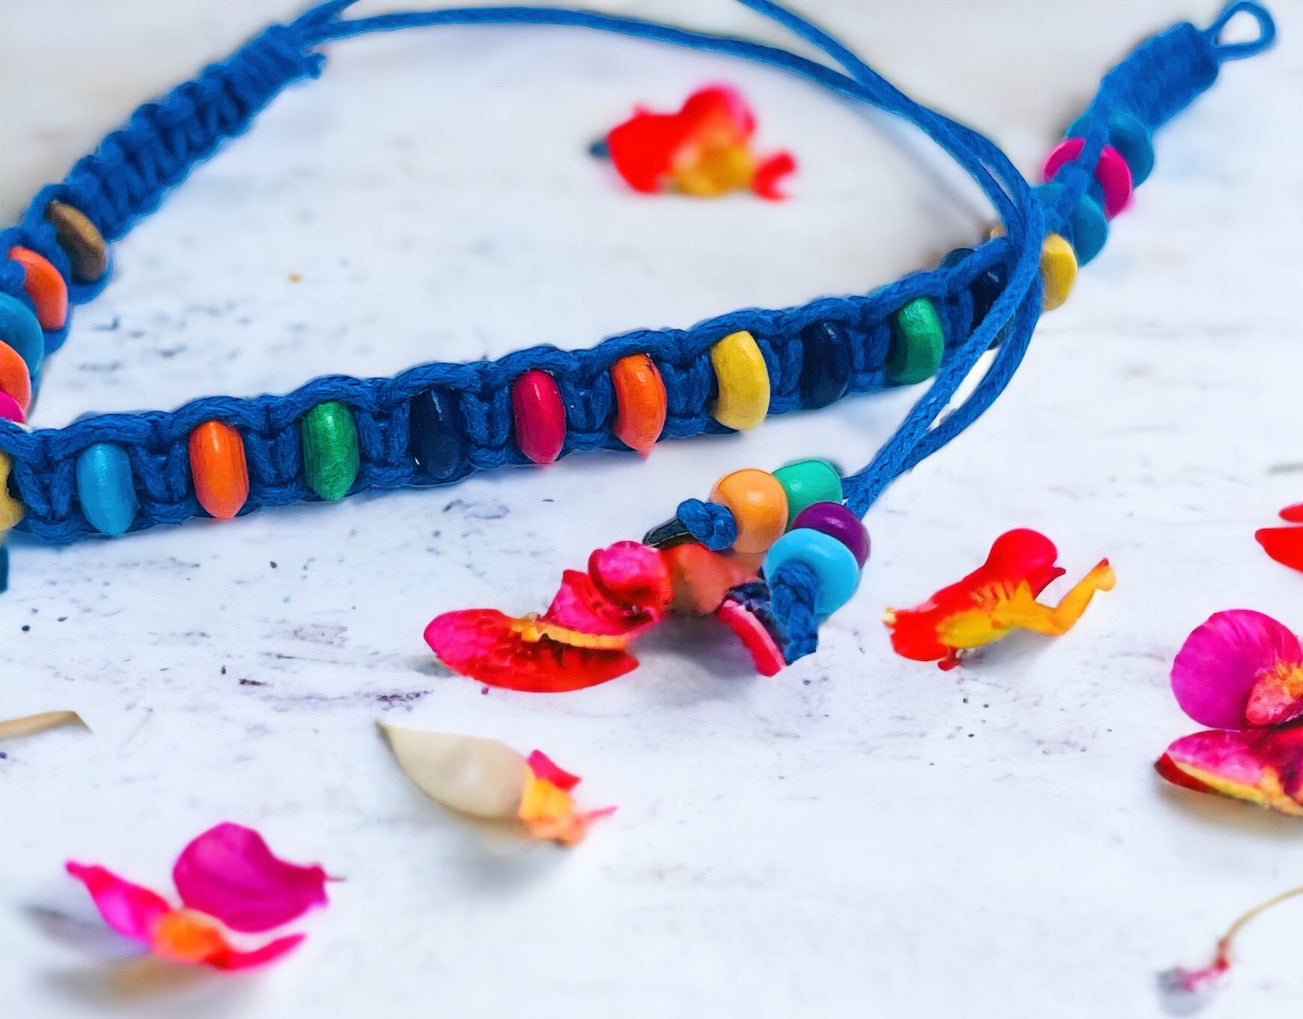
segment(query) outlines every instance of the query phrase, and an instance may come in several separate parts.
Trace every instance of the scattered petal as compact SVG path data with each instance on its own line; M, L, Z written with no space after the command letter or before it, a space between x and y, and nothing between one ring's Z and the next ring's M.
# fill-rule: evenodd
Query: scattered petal
M593 821L614 813L615 808L611 807L590 811L578 811L569 793L581 779L560 769L539 751L534 751L530 759L530 777L518 803L517 816L531 837L540 840L551 840L567 846L576 845L584 839ZM541 771L533 770L536 764L541 766Z
M1216 613L1189 635L1174 661L1170 676L1173 692L1182 709L1197 722L1208 727L1241 728L1250 724L1270 724L1303 714L1303 650L1296 636L1272 617L1252 610L1236 609ZM1247 716L1251 697L1254 701L1253 718Z
M1246 801L1285 815L1303 817L1303 723L1287 727L1240 730L1210 730L1186 736L1173 742L1154 767L1169 782L1194 790Z
M8 739L37 734L56 728L68 725L77 725L89 730L88 726L75 711L67 710L51 711L0 721L0 739Z
M661 554L666 561L674 593L673 609L677 612L692 615L709 615L717 610L730 590L755 579L755 568L751 562L734 556L710 551L701 544L692 542L662 550Z
M302 933L283 936L252 950L239 950L232 945L219 925L209 916L190 910L175 910L163 917L154 929L152 946L155 953L161 957L176 962L207 965L220 970L241 970L265 964L287 953L305 939Z
M1303 502L1286 507L1281 510L1279 515L1281 519L1293 523L1303 523Z
M545 754L541 750L534 749L527 759L527 765L535 777L549 782L564 791L569 792L580 782L580 778L562 769Z
M1256 539L1270 558L1292 569L1303 571L1303 526L1262 528L1255 532Z
M757 670L763 676L774 676L783 669L786 663L783 651L775 632L772 615L769 610L768 587L762 581L733 588L715 613L739 638L751 656Z
M514 818L523 793L532 773L524 757L501 742L487 738L407 729L380 723L379 728L403 771L426 796L449 809L474 817L502 820Z
M618 172L634 190L650 194L666 188L697 196L717 196L733 190L749 188L762 197L773 199L781 198L776 181L795 170L795 160L786 151L758 159L750 149L756 118L739 92L725 85L702 88L688 98L678 113L661 114L638 108L633 117L609 131L600 152L609 157Z
M318 865L298 866L275 857L259 832L227 821L197 836L180 854L173 869L173 880L185 906L208 914L237 932L263 932L295 919L314 906L326 904L326 872Z
M1078 621L1097 591L1112 590L1116 577L1107 559L1101 561L1055 605L1044 605L1036 600L1046 587L1066 571L1054 564L1058 553L1050 539L1030 529L1015 529L996 538L985 564L958 582L935 593L929 600L912 609L888 609L882 618L891 631L891 643L898 654L916 661L937 661L943 670L956 666L961 652L999 640L1014 628L1055 636L1064 634Z
M150 890L126 881L101 866L80 864L69 860L65 865L68 873L85 885L101 915L110 928L128 938L150 944L152 928L173 909L166 900Z

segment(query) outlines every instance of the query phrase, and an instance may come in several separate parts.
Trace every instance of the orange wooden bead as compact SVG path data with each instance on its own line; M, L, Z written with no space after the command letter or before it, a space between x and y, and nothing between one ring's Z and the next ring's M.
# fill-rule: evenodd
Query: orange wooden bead
M208 421L196 428L191 434L189 442L189 454L196 497L203 508L212 516L219 519L229 519L235 516L244 505L249 493L249 480L243 440L236 430L220 422Z
M732 547L735 552L749 554L764 552L785 532L788 521L788 500L783 485L772 474L756 469L744 469L733 472L717 481L709 496L710 501L728 507L737 523L737 537Z
M16 245L8 250L8 257L23 267L25 275L23 287L34 305L38 322L43 330L51 331L62 329L66 322L68 306L68 294L66 282L52 264L40 254Z
M677 612L694 615L708 615L717 609L730 589L755 577L755 571L744 561L739 561L730 556L710 551L700 544L693 542L661 550L661 556L669 570L673 593L673 609Z
M0 342L0 389L17 402L25 414L29 411L32 397L31 380L29 368L20 354L7 344Z
M617 404L617 417L613 431L617 438L636 451L646 455L661 435L667 415L667 398L664 383L652 359L646 354L633 354L615 361L610 371Z

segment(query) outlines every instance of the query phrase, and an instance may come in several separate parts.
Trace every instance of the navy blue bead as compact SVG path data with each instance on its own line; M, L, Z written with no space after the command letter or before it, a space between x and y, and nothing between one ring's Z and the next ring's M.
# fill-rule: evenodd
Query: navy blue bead
M410 425L409 450L424 473L434 481L450 480L461 469L466 453L467 444L464 431L458 418L456 405L451 395L440 390L432 389L420 393L410 401L409 410Z
M975 327L983 320L1004 289L1008 279L1008 266L1003 263L996 263L977 276L970 285L973 304L972 322ZM951 251L941 260L941 268L954 268L972 254L974 249L962 247ZM1003 329L994 342L1003 338Z
M830 322L816 322L804 328L800 334L802 349L802 364L799 380L799 388L803 402L807 407L820 408L830 405L847 393L852 372L852 359L848 334L843 326Z

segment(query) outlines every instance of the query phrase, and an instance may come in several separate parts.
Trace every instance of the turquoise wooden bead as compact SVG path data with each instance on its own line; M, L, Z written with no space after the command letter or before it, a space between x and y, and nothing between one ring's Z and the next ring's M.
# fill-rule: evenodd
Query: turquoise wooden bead
M858 586L861 573L856 557L845 544L828 534L808 528L796 528L786 533L771 547L764 560L763 571L767 578L772 578L783 563L795 561L807 566L818 579L819 585L814 608L816 618L825 619L851 599Z
M34 314L18 299L8 294L0 293L0 342L4 342L19 354L27 365L34 386L44 357L44 334Z
M128 456L120 446L110 443L98 443L84 449L76 458L75 473L79 501L85 518L101 533L111 536L123 534L130 528L139 506Z
M935 307L927 298L917 298L901 308L891 316L890 323L892 336L886 369L887 376L894 382L904 385L921 382L933 376L942 362L945 344L944 330Z
M357 477L360 461L358 438L355 420L350 410L339 401L328 401L311 408L301 419L301 430L306 480L314 492L325 501L337 501L347 495Z
M826 460L812 459L794 462L780 468L772 474L781 484L787 496L788 504L788 527L790 527L798 514L807 507L819 502L841 503L843 496L841 478L837 469Z

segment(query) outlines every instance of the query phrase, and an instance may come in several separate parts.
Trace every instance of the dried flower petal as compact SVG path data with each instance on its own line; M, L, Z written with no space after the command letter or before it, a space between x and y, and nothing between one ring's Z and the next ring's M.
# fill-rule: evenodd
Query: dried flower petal
M166 900L150 890L127 881L98 865L84 865L69 860L65 866L68 873L85 885L101 915L110 928L128 938L150 944L152 929L172 908Z
M1046 635L1063 635L1078 621L1097 591L1111 590L1116 579L1107 559L1101 561L1053 607L1036 601L1046 587L1066 571L1055 565L1057 549L1047 537L1029 529L1015 529L997 538L985 563L960 581L935 593L929 600L912 609L888 609L883 618L891 633L892 646L900 656L920 661L936 661L943 670L958 664L959 652L999 640L1014 628L1022 628Z
M75 711L67 710L56 710L0 721L0 740L38 734L61 726L76 725L90 729Z
M180 853L173 870L173 880L185 906L208 914L237 932L263 932L295 919L314 906L326 904L325 871L318 865L300 866L275 857L263 838L251 828L228 822L217 825L195 838Z
M1284 721L1303 713L1303 649L1294 634L1270 616L1252 610L1236 609L1216 613L1189 635L1174 661L1171 674L1172 691L1183 710L1198 723L1211 727L1233 728ZM1251 718L1248 711L1251 698L1254 702Z
M427 797L454 811L476 817L498 820L514 819L524 789L532 774L525 758L499 741L478 737L407 729L380 723L379 728L402 770Z
M579 778L559 768L540 751L535 750L530 756L530 777L522 794L517 810L517 816L532 837L541 840L551 840L567 846L576 845L584 839L593 821L614 813L615 808L611 807L590 811L578 811L569 792L580 782Z
M1173 742L1154 766L1159 774L1172 783L1195 790L1243 800L1286 815L1303 817L1303 726L1302 722L1289 727L1240 730L1211 730L1186 736Z
M569 792L581 781L579 777L562 769L546 755L542 751L535 749L527 759L527 765L535 777L549 782L564 791Z

